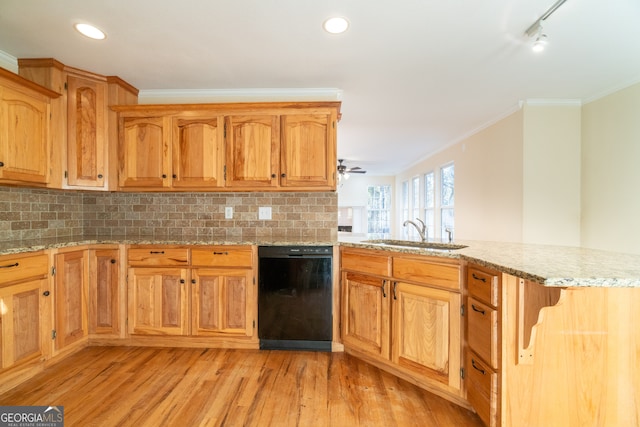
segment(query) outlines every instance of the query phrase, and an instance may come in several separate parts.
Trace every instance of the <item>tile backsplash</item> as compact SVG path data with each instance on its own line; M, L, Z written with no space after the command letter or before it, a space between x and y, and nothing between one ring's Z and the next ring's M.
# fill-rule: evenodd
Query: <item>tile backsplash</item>
M337 193L326 192L314 193L300 192L218 193L120 193L63 191L59 190L0 187L0 241L88 234L110 236L133 235L172 238L210 239L224 241L266 239L335 241L337 237ZM258 220L258 209L263 206L272 208L272 220ZM225 207L233 207L233 219L225 219Z

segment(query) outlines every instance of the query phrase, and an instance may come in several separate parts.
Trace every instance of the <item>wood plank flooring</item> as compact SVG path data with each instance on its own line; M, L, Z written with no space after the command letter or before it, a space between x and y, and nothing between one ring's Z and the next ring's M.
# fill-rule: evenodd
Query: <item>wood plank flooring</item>
M67 358L25 383L0 396L0 405L64 405L65 426L310 426L316 427L369 426L457 426L483 426L476 415L344 353L206 349L116 347L89 347Z

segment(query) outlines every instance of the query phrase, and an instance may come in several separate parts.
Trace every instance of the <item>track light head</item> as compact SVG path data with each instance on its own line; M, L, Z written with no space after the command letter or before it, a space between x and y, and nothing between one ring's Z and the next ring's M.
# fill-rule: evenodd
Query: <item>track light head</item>
M545 50L547 43L548 45L547 35L540 32L537 36L535 40L532 45L532 50L535 52L541 52Z

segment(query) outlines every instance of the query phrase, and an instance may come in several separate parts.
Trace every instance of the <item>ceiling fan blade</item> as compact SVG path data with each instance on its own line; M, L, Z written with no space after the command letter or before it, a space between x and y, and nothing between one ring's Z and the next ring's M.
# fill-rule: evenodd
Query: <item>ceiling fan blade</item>
M352 170L348 172L351 173L358 173L363 174L367 172L363 170Z
M359 170L362 168L359 167L353 167L346 170L351 171Z

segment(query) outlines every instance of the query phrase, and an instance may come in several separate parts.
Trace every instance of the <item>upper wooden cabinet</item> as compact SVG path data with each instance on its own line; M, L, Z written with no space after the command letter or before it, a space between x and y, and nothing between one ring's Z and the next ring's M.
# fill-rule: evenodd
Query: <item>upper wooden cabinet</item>
M189 189L196 188L216 188L224 186L224 121L223 116L217 117L191 118L177 117L173 119L172 126L173 137L172 152L172 187Z
M46 185L50 179L50 165L49 154L51 150L50 128L51 118L51 100L57 98L59 94L41 87L10 72L0 68L0 182L15 184L30 184L40 186Z
M273 115L263 116L232 116L226 117L227 141L226 159L227 171L227 184L231 187L277 187L279 182L279 166L280 145L279 141L277 116Z
M188 191L331 191L336 189L336 123L339 116L339 102L321 102L317 103L269 103L117 106L112 108L119 113L119 138L120 188L128 190Z
M281 187L313 187L326 188L335 187L336 156L335 129L335 118L330 114L288 114L281 117Z
M56 149L51 151L52 177L49 187L60 188L78 188L100 190L113 190L117 188L116 150L117 142L117 115L109 109L109 105L137 103L137 90L116 77L107 77L66 66L58 61L50 59L19 59L19 72L21 76L62 94L60 98L52 103L52 136Z

